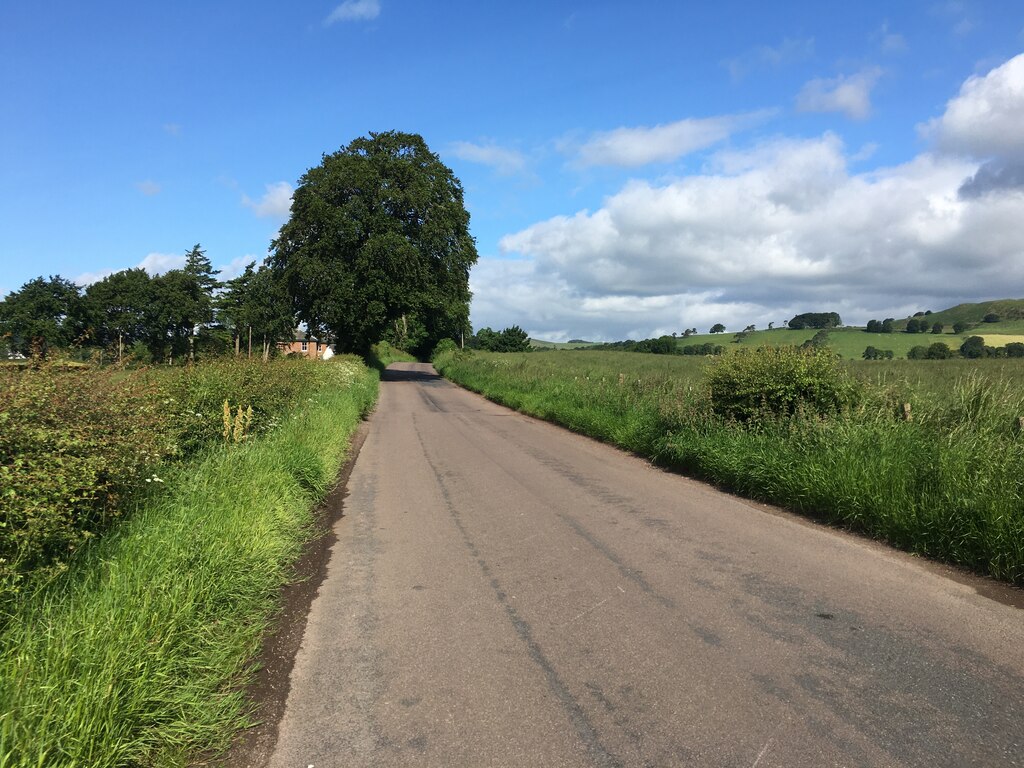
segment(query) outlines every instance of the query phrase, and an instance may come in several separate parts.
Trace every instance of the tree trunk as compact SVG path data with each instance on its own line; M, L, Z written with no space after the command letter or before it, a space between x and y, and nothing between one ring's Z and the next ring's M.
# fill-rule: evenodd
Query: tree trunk
M122 363L123 351L123 333L119 331L118 352L118 364Z
M252 356L252 328L250 324L248 327L248 351L247 355L250 360Z
M263 341L263 362L268 362L269 356L269 347L266 336L264 334Z
M237 359L240 355L240 332L235 333L234 355Z
M188 363L190 364L194 363L194 349L195 329L193 328L188 338L189 344L188 359Z

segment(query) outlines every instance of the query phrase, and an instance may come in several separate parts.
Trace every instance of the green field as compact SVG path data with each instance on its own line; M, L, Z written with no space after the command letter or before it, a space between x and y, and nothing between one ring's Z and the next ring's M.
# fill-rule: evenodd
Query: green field
M855 379L856 404L834 413L810 414L798 408L791 416L770 414L744 422L720 416L706 379L720 359L618 352L580 351L555 354L447 353L434 362L446 377L501 403L646 456L745 495L880 538L906 550L967 567L1018 584L1024 584L1024 453L1019 418L1024 415L1024 360L1006 359L927 361L845 362L836 375Z
M845 327L829 331L827 346L846 359L861 359L867 346L893 351L896 358L905 358L910 349L916 346L928 346L940 340L956 352L967 338L976 335L984 336L989 346L1002 346L1013 341L1021 341L1020 336L1024 335L1024 319L993 323L982 323L961 334L953 334L949 328L942 334L911 334L901 331L888 334L866 333L863 328ZM735 333L699 334L684 338L679 336L675 341L679 348L689 345L709 343L724 346L727 350L742 347L800 345L809 340L818 332L814 329L793 330L789 329L756 330L736 342ZM585 349L593 345L547 342L531 339L531 346L538 349L569 350Z

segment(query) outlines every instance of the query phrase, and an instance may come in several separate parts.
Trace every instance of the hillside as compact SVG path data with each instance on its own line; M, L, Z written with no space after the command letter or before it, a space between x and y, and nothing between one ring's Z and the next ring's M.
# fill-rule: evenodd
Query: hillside
M961 321L976 324L982 323L985 316L990 313L994 313L1000 316L1001 321L1024 321L1024 299L1003 299L977 303L964 303L938 312L934 312L926 317L929 323L940 322L948 326ZM907 319L898 320L895 324L897 328L905 328Z

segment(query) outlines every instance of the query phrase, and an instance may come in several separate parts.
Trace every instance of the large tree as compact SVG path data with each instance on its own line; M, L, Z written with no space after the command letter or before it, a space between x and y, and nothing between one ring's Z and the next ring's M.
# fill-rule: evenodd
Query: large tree
M271 267L285 279L297 315L313 334L331 333L339 350L363 352L387 335L418 353L429 352L441 338L457 338L467 329L470 294L467 275L478 258L459 181L418 135L391 131L359 138L332 154L324 156L320 165L305 172L294 194L290 218L272 244Z
M51 347L62 347L79 341L83 330L81 296L78 287L70 281L58 275L46 279L41 276L26 283L17 291L10 293L0 304L0 334L11 349L26 355L45 357Z
M101 345L116 347L118 361L122 356L125 348L145 339L149 332L146 323L153 296L152 281L145 269L135 268L114 273L87 287L85 295L85 304L91 334L94 340Z

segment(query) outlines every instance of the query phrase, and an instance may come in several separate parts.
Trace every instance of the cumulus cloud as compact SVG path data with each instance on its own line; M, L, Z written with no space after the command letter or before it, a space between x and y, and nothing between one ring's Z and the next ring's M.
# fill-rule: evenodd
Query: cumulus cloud
M246 195L242 195L242 204L253 210L256 216L263 218L269 218L284 219L288 217L291 207L294 188L287 182L282 181L265 185L265 194L258 200L253 200Z
M160 184L151 180L145 180L135 184L136 188L143 194L147 196L153 196L159 194L162 188Z
M502 175L511 175L522 172L525 168L526 162L525 156L518 151L500 146L492 142L478 143L459 141L453 143L450 148L451 153L459 159L488 166L494 169Z
M882 74L882 69L873 66L852 75L841 76L834 78L820 78L811 80L804 85L796 99L797 110L807 112L839 112L852 119L859 120L867 119L871 112L871 92Z
M373 20L378 17L381 11L379 0L346 0L332 11L324 21L325 27L340 22Z
M690 118L651 127L625 127L593 135L576 150L578 164L583 167L604 166L636 167L652 163L673 161L685 155L717 144L734 134L766 120L774 113L770 109L754 112L705 118Z
M1024 133L1020 130L1024 122L1024 53L1011 59L982 76L972 76L964 82L958 95L947 102L945 113L920 127L922 133L933 140L941 151L981 158L997 157L1024 160Z
M715 322L780 323L799 311L836 310L850 323L1000 294L1024 296L1024 229L1024 195L992 195L982 202L958 194L963 179L977 171L977 163L950 155L925 153L904 164L863 173L851 173L845 148L838 137L830 134L811 140L775 140L746 150L718 153L705 172L662 184L634 180L605 200L600 209L551 218L503 238L500 248L509 259L483 259L473 274L475 323L486 324L517 323L539 337L636 338Z

